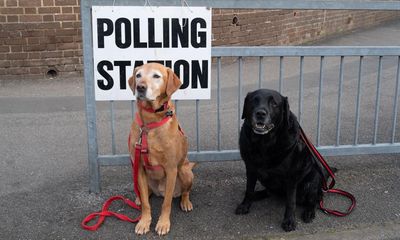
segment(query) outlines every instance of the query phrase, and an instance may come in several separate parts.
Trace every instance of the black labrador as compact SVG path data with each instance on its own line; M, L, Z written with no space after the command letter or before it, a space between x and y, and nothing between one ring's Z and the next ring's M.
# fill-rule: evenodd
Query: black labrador
M245 197L236 210L236 214L247 214L253 201L262 199L273 193L286 197L286 208L283 221L281 225L285 231L295 230L296 226L295 214L296 204L304 205L302 216L303 222L310 223L315 217L315 210L317 205L322 197L322 178L326 175L312 156L310 151L300 137L300 127L296 117L289 109L288 99L275 91L266 89L262 89L248 93L245 99L242 118L244 122L241 129L239 143L241 156L245 163L247 180ZM254 191L257 180L266 188L261 191Z

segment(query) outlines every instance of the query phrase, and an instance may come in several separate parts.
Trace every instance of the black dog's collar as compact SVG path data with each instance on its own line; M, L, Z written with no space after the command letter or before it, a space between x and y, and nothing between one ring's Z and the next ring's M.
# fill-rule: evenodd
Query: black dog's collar
M154 111L155 113L164 111L164 110L169 108L168 103L169 102L166 102L162 105L160 105L162 106Z
M154 110L153 108L144 107L141 102L138 101L138 107L147 112L154 113L156 113L164 111L167 109L169 109L168 101L163 104L157 109Z

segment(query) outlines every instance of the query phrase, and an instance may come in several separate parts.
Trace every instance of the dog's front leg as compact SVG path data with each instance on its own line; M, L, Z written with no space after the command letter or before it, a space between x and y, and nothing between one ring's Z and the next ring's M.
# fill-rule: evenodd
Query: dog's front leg
M295 214L296 204L296 193L297 185L292 183L286 183L286 207L283 221L281 225L284 230L288 232L288 231L292 231L295 230L296 226Z
M246 189L245 196L241 204L240 203L236 209L235 213L239 215L246 214L248 213L253 201L254 191L257 180L256 172L251 171L250 169L246 169L246 178L247 176Z
M147 179L146 175L142 166L139 167L138 182L140 195L142 215L140 220L137 224L135 228L135 233L139 235L145 234L150 231L151 217L151 210L149 200L149 195Z
M158 222L156 226L156 231L159 235L163 235L167 234L170 230L170 217L172 200L177 176L177 167L171 167L167 169L165 169L166 175L166 183L164 199L162 206L161 214L159 218Z

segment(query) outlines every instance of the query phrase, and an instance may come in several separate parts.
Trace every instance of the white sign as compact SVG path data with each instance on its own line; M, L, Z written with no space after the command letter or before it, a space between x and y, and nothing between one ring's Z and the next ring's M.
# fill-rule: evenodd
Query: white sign
M204 7L168 7L92 6L93 52L95 91L96 100L133 100L134 96L128 85L128 79L132 74L134 68L148 62L158 62L171 68L180 78L182 82L181 88L173 95L175 99L210 99L211 79L211 10Z

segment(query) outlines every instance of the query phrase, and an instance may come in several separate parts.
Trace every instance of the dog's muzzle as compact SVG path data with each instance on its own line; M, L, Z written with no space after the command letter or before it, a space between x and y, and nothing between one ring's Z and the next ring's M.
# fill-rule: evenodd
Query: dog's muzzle
M270 116L265 109L256 109L258 110L254 111L252 122L252 128L254 133L256 134L263 135L267 134L274 128L274 124L270 122L272 121L271 120Z
M254 133L256 134L263 135L267 134L274 128L274 124L270 123L272 124L265 124L257 123L252 126L252 128Z
M136 89L137 95L136 93L137 98L141 99L145 99L146 97L146 95L147 87L143 85L137 85Z

